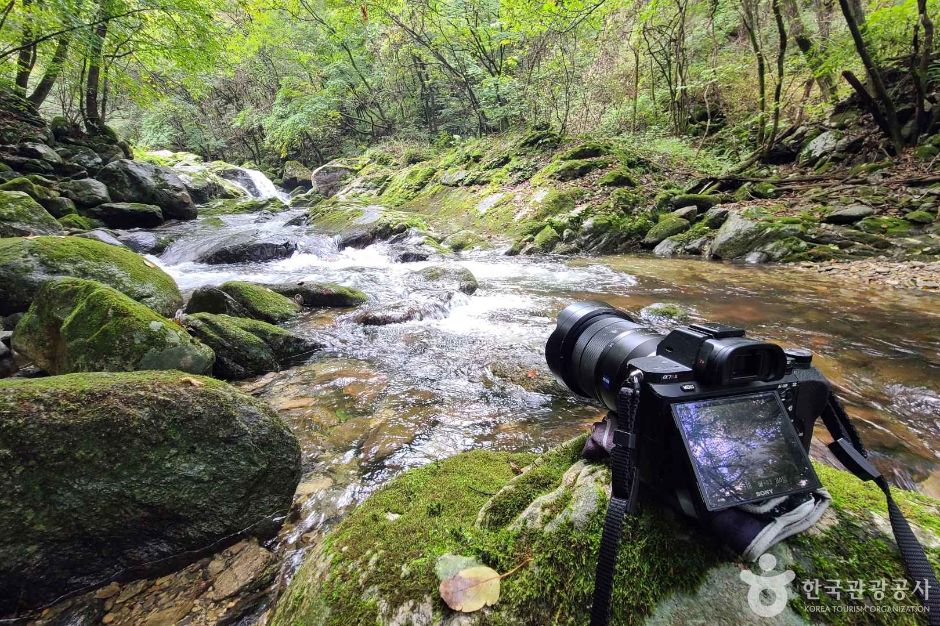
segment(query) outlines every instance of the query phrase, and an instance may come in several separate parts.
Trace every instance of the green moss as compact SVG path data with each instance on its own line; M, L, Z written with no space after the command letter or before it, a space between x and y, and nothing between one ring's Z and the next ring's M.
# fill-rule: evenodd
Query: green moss
M637 183L631 172L627 168L620 167L607 172L598 179L598 185L609 187L635 187Z
M547 225L535 235L533 242L535 248L541 252L548 252L557 245L561 238L557 231L551 226Z
M38 185L28 177L16 177L4 183L0 184L0 191L16 191L24 193L37 201L43 201L52 198L58 197L58 193L47 187ZM48 184L52 184L43 177L41 180Z
M906 235L912 228L910 222L897 217L883 216L872 216L863 219L854 225L858 229L869 233L893 235Z
M232 199L218 199L201 206L198 210L200 217L256 213L263 211L271 213L278 213L287 210L288 206L276 198L263 199L251 198L236 198Z
M643 240L644 245L654 245L671 236L676 235L690 228L690 222L684 219L672 216L667 216L649 230L646 234Z
M515 147L516 153L524 153L532 151L544 151L554 149L560 142L560 134L556 131L549 127L537 128L527 133L520 138Z
M614 211L628 213L633 213L638 209L643 201L643 196L639 193L633 190L621 189L616 189L611 194L609 200L609 206Z
M388 186L381 195L382 200L392 206L399 206L412 199L425 187L437 171L434 167L415 165L393 176Z
M905 214L903 219L914 224L931 224L936 218L936 214L923 210L918 210Z
M165 316L171 316L182 306L182 297L173 279L141 256L127 249L80 237L37 237L33 238L0 238L0 315L26 310L42 283L54 277L67 276L96 280L113 287Z
M58 221L64 228L72 228L86 231L95 228L95 222L88 217L75 214L68 214L58 219Z
M13 338L13 346L47 372L53 374L87 371L122 371L172 369L200 374L209 372L214 358L212 351L194 340L180 327L118 291L99 282L74 278L61 278L45 283L17 326Z
M709 194L682 194L671 197L669 204L673 209L678 209L690 206L695 206L701 212L709 209L718 204L719 198Z
M566 189L552 189L545 195L536 214L536 219L542 219L549 216L553 216L568 212L574 209L578 202L584 196L584 190L577 188L570 188Z
M559 154L558 158L562 160L579 160L599 157L609 155L611 147L608 143L597 141L588 141Z
M561 181L570 181L580 178L597 169L603 168L610 164L610 160L605 158L595 158L591 159L569 160L558 159L550 163L537 173L535 178L541 180L549 179Z
M62 232L60 224L43 207L27 194L15 191L0 191L0 237L10 237L57 234Z
M278 323L286 321L297 315L301 308L296 302L261 285L242 281L230 281L221 285L220 289L237 301L253 318L272 323Z

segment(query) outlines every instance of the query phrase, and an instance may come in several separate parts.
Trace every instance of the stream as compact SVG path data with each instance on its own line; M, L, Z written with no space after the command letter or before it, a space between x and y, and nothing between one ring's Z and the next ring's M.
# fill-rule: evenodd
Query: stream
M750 335L813 350L815 363L837 385L876 461L896 484L940 497L940 301L935 295L905 290L874 289L787 267L755 267L643 256L577 257L506 257L496 250L467 252L426 262L398 263L391 245L382 242L362 249L339 249L334 238L288 223L303 212L223 216L165 227L176 239L162 255L150 258L174 277L183 291L235 279L265 283L306 280L335 282L360 289L381 306L422 299L413 273L430 265L460 265L470 270L480 283L474 295L458 293L423 320L369 327L350 319L348 310L311 310L289 326L295 331L315 338L327 347L292 368L239 383L240 388L270 403L292 426L303 448L304 471L293 513L272 545L284 562L283 574L290 577L305 553L344 513L387 480L405 470L472 448L542 451L586 430L603 412L576 399L550 380L542 352L558 310L577 299L599 299L638 314L660 330L671 324L644 308L657 302L682 305L692 320L714 320L745 327ZM296 241L299 249L287 259L262 263L206 265L194 261L200 251L229 238Z

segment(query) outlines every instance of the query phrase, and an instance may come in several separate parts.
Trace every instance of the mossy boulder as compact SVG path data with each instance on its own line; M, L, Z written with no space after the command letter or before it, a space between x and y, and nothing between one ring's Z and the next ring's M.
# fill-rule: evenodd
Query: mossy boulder
M210 373L214 357L212 350L192 339L183 328L120 292L99 282L75 278L59 278L46 282L40 289L28 310L17 325L12 339L14 348L50 374L98 371L176 370L200 374Z
M152 228L158 226L164 222L162 210L158 206L154 205L130 202L109 202L85 209L81 212L90 218L98 220L112 228Z
M561 241L561 237L557 231L550 225L546 225L536 234L532 242L534 249L540 252L549 252Z
M458 252L472 248L481 242L481 237L476 233L470 230L462 230L449 234L441 243L443 246L455 252Z
M749 252L776 238L776 232L766 223L750 219L739 212L731 211L716 234L708 249L708 256L723 259L733 259L745 256Z
M58 218L59 224L65 228L80 230L90 230L96 227L96 225L94 221L87 217L76 214L69 214Z
M312 189L325 198L330 198L342 189L342 188L355 174L358 169L355 165L339 161L331 161L314 170L310 175L312 185Z
M873 216L862 219L853 226L867 233L901 236L906 235L912 228L911 223L901 218L892 216Z
M17 191L0 191L0 237L13 237L60 234L63 230L61 224L38 203L31 197L25 193Z
M302 307L294 300L278 293L262 285L241 281L231 281L221 285L219 289L231 297L242 307L249 317L274 324L287 321L298 314Z
M610 145L604 142L596 141L588 141L561 153L558 158L564 160L578 160L599 157L608 155L611 149Z
M44 236L32 238L12 238L0 239L0 313L5 315L26 310L43 283L55 277L71 276L99 281L120 291L164 316L172 317L182 304L182 298L173 278L139 255L129 250L80 237L58 237Z
M916 224L924 225L929 224L936 220L936 213L924 210L916 210L904 215L904 220Z
M111 198L106 185L98 180L90 178L60 182L58 186L62 195L74 201L78 207L85 208L93 207L101 204L111 202Z
M416 275L419 280L434 289L450 292L458 291L468 295L475 293L478 288L478 281L471 271L465 267L457 265L432 265L417 271Z
M37 185L30 177L17 177L0 184L0 191L14 191L24 193L40 203L52 198L58 197L60 195L50 187L51 182L42 177L38 177L44 184Z
M306 191L312 189L311 169L298 161L293 160L289 160L284 163L282 173L282 186L289 191L300 188Z
M393 176L381 196L382 200L392 206L398 206L415 197L430 181L437 172L434 167L419 165L414 165Z
M368 296L360 290L331 283L324 283L304 281L295 283L288 283L268 284L264 286L279 294L299 302L305 307L317 308L326 307L352 307L360 305L368 300Z
M637 184L636 180L630 171L625 168L616 168L602 175L598 180L598 185L608 187L635 187Z
M510 624L525 626L586 624L589 620L595 565L609 492L609 469L579 460L583 436L541 456L485 451L469 452L408 472L383 487L352 512L307 559L279 601L272 622L274 626L362 624ZM737 562L694 522L651 500L641 500L641 517L626 522L618 561L611 625L705 623L750 625L758 620L747 604L748 586L738 577L742 569L758 566ZM772 549L781 570L794 569L790 603L778 623L830 622L849 623L853 615L834 610L810 613L801 581L826 578L875 580L904 578L879 491L842 472L818 465L817 471L833 497L833 505L816 527ZM500 581L500 598L494 605L472 614L454 614L439 597L437 568L456 556L484 564L507 576ZM940 558L938 501L901 491L900 505L926 538L931 560ZM865 612L872 624L896 624L903 613ZM818 604L831 608L847 603L821 594ZM884 603L910 607L915 600L910 593L901 602L888 598Z
M185 220L194 219L197 215L196 207L183 182L173 170L167 167L126 159L121 159L112 162L101 169L96 177L107 186L112 200L119 202L131 202L156 205L161 208L165 219L178 219Z
M690 222L686 219L669 214L651 228L647 232L642 241L643 246L654 247L666 238L673 236L688 230L691 226Z
M687 207L694 206L700 211L706 211L718 204L719 200L716 196L705 194L680 194L670 198L669 205L674 209L681 209Z
M189 332L214 351L216 357L212 371L215 377L230 380L238 380L282 369L294 359L311 354L320 346L316 343L276 326L258 320L206 313L187 315L184 322Z
M269 198L265 199L245 197L225 198L213 200L198 209L200 217L247 214L266 212L271 213L277 213L287 210L288 206L276 198Z
M292 432L270 407L220 381L178 372L75 373L44 378L0 380L0 528L0 615L46 603L72 590L100 586L116 575L150 576L152 569L192 560L219 541L246 534L266 534L272 531L290 506L300 474L300 448Z
M539 178L547 178L559 181L569 181L581 178L595 170L605 167L610 164L610 160L605 158L588 158L590 159L567 160L559 159L550 163L536 175Z

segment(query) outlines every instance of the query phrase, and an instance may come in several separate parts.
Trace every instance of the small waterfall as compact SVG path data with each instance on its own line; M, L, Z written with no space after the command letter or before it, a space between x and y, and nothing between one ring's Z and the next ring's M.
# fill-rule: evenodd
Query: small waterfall
M262 172L254 169L234 167L220 172L220 176L234 183L244 189L250 196L261 199L277 198L285 203L289 203L289 195L286 193L277 189L272 181Z

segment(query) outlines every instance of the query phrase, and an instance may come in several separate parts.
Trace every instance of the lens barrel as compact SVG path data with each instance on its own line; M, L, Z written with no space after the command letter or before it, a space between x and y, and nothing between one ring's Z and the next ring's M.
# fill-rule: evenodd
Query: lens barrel
M601 302L587 301L572 304L559 313L556 326L546 345L546 359L549 367L557 379L578 395L595 399L615 411L617 392L629 373L626 366L631 359L652 354L663 337L632 320L626 313Z

